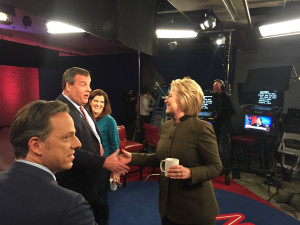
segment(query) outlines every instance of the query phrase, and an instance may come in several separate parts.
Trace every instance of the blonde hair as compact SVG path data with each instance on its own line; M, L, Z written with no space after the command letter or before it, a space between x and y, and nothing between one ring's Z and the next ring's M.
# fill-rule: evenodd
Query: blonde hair
M176 92L177 90L179 104L182 111L187 115L192 116L196 116L200 113L204 97L203 91L198 83L189 77L185 77L182 79L177 79L172 81L171 85L171 89L175 89Z

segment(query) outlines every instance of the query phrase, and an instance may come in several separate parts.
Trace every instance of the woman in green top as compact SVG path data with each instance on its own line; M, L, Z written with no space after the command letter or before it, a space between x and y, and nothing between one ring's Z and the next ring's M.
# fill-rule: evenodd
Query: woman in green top
M116 120L110 115L112 111L111 108L108 96L106 92L100 89L96 89L90 93L89 100L86 108L91 112L96 123L101 133L101 141L104 152L104 158L115 152L119 147L119 137ZM107 170L105 170L103 176L106 176L103 180L107 181L102 185L106 185L104 190L96 204L100 206L105 215L102 219L104 224L108 224L109 218L109 211L108 196L110 184L109 180L111 176L115 182L119 182L120 176L117 174L111 173Z

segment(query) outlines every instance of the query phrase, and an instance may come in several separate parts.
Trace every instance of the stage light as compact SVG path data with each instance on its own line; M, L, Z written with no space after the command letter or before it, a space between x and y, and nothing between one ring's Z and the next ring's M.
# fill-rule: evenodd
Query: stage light
M156 32L157 37L160 38L195 38L198 34L197 32L193 30L184 29L178 30L180 29L157 29Z
M8 14L1 12L0 13L0 21L6 22L10 20L10 16Z
M218 46L221 45L225 45L226 41L226 37L222 34L221 34L216 38L215 42Z
M172 50L176 49L178 45L178 42L176 41L172 41L168 43L169 48Z
M295 19L293 20L285 21L277 23L265 25L259 27L259 30L262 36L263 37L267 38L284 36L291 35L300 34L300 19Z
M13 23L11 17L11 16L15 16L15 8L9 5L3 4L5 3L0 3L0 23L2 24L9 25Z
M205 17L203 21L199 24L201 29L204 30L211 28L212 28L216 27L216 23L217 21L216 17L211 13L213 12L207 12L209 13L205 13Z
M77 27L66 24L61 22L55 21L51 21L47 23L46 24L47 28L47 32L50 33L56 34L59 33L83 33L86 31L82 29Z

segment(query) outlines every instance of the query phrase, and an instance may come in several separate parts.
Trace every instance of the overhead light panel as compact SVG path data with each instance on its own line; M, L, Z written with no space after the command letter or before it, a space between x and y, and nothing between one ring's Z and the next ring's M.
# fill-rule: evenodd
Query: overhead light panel
M285 21L277 23L260 26L259 29L262 36L263 37L268 38L273 37L277 37L291 35L300 34L300 19L295 19L293 20Z
M10 24L10 15L6 14L7 13L0 12L0 23L7 24L7 25Z
M183 29L179 30L175 29L157 29L156 32L157 37L160 38L195 38L198 34L197 32L193 30Z
M47 28L47 32L50 33L56 34L61 33L82 33L86 32L86 31L80 28L70 25L61 22L55 21L51 21L47 23L46 24Z
M0 23L2 24L9 25L13 23L11 19L11 16L15 16L15 8L12 6L2 3L0 3Z
M15 9L15 8L9 5L7 5L3 3L0 2L0 23L2 24L9 25L13 23L11 17L12 16L16 16Z
M0 13L0 20L3 21L8 21L9 19L9 15L5 13L1 12Z

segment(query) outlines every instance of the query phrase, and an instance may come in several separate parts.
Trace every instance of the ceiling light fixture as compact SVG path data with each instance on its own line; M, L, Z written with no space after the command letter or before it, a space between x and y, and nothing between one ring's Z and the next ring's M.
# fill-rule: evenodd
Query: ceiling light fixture
M83 33L86 31L82 29L77 27L60 22L56 21L51 21L47 23L46 24L47 28L47 32L50 33L56 34L61 33Z
M176 49L178 45L178 42L176 41L172 41L168 43L169 48L172 50Z
M226 37L224 35L220 34L216 39L215 42L218 46L223 45L225 45L226 41Z
M216 17L211 13L213 12L208 12L210 13L205 13L205 17L204 19L199 25L202 30L206 30L207 29L216 27L216 23L217 21Z
M156 32L157 37L160 38L195 38L198 34L197 32L193 30L184 29L178 30L180 29L157 29Z
M0 3L0 23L2 24L9 25L13 23L11 19L11 16L15 16L15 8L9 5L3 4L5 3Z
M0 21L4 22L8 22L10 20L10 16L8 14L1 12L0 13Z
M284 36L291 35L300 34L300 19L293 19L295 20L284 21L282 22L265 25L259 27L259 30L262 36L262 37L267 38Z

